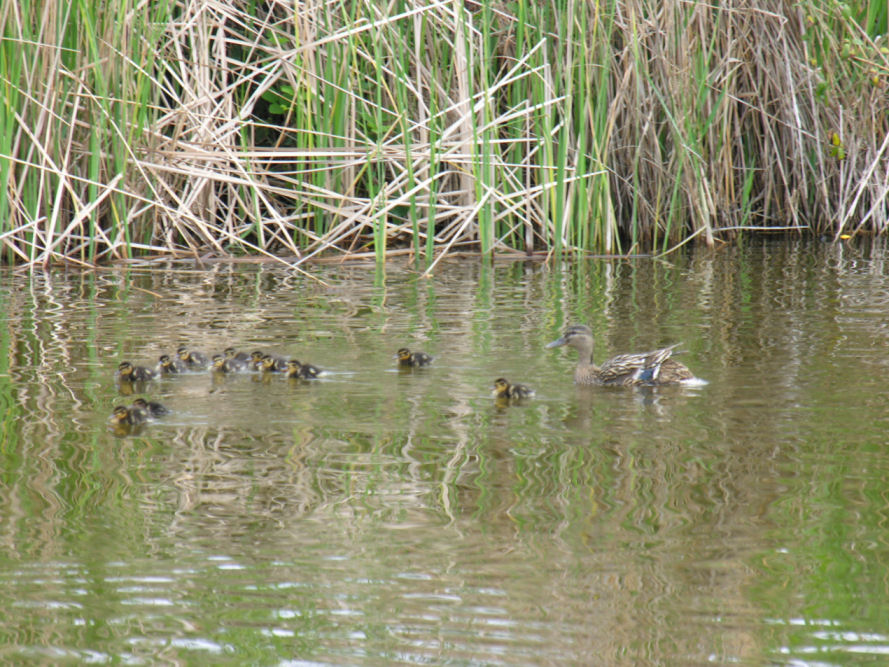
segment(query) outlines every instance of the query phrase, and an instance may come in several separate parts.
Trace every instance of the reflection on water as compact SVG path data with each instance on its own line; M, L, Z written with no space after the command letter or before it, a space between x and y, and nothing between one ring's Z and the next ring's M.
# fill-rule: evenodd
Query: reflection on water
M0 612L6 661L267 662L302 660L328 664L450 661L487 664L604 663L846 662L850 656L886 653L886 454L889 281L883 244L853 247L781 241L654 260L595 261L557 266L450 263L431 281L406 266L323 268L322 283L275 268L235 265L196 270L184 265L134 267L91 273L3 274L0 278L0 419L3 469L0 580L7 601ZM573 322L589 323L596 333L596 359L681 342L683 363L710 382L706 387L642 389L574 387L574 354L543 347ZM279 374L191 372L129 387L113 382L120 360L151 366L183 344L212 354L232 345L306 360L330 372L318 381L291 381ZM127 434L107 428L111 408L140 396L162 402L175 411ZM509 404L491 398L492 381L500 377L531 385L537 397ZM437 357L429 368L399 370L392 356L403 345Z

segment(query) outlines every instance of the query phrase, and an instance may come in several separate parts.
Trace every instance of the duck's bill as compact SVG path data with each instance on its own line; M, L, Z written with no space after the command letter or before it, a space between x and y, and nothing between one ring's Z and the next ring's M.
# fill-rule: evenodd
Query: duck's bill
M564 337L558 339L553 341L546 345L546 349L554 348L562 346L566 344L566 341Z

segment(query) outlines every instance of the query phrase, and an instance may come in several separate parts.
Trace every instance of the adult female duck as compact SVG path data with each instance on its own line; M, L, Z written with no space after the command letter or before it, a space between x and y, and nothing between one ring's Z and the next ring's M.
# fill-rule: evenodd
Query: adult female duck
M566 345L577 349L579 356L574 375L575 384L594 385L615 385L628 386L637 385L698 384L705 383L697 377L683 364L670 357L678 344L673 345L648 352L624 354L611 358L600 366L595 365L593 361L593 331L585 325L573 325L568 327L560 338L548 344L547 349Z

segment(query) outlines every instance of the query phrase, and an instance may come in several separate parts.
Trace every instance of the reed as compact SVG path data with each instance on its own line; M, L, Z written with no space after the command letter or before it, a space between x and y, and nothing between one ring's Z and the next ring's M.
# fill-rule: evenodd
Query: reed
M68 260L87 265L135 255L255 254L293 265L318 257L372 252L381 263L392 250L408 249L429 273L448 251L472 249L484 254L544 251L554 253L666 251L691 240L709 245L745 231L791 229L833 234L882 233L889 222L889 61L886 2L667 3L651 0L580 1L375 0L281 3L164 1L149 3L25 0L3 6L0 51L0 179L0 239L3 262L38 265Z

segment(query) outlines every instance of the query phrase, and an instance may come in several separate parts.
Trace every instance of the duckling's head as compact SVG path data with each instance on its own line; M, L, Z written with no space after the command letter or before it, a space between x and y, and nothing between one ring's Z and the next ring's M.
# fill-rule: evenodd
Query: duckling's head
M109 418L109 422L116 424L124 424L128 419L129 414L128 409L124 406L119 405L119 406L114 407L111 417Z
M184 345L180 345L177 349L177 353L178 357L184 361L188 360L189 354L188 347Z
M212 358L212 368L215 370L222 370L225 363L226 359L223 355L219 354L214 354Z
M493 382L494 389L493 394L496 396L504 396L508 393L510 386L509 382L504 378L498 378Z
M400 362L409 362L411 359L411 351L407 348L404 347L397 350L396 356Z
M130 375L133 371L133 367L131 363L127 361L122 361L118 367L118 371L121 376L126 376Z
M295 359L289 359L286 363L286 367L288 374L298 374L301 368L301 364L299 360Z
M233 358L236 354L236 349L233 347L226 347L223 352L225 357L230 359Z
M275 361L273 357L269 354L264 354L261 359L262 368L266 370L271 370L275 365Z
M259 362L263 361L265 357L270 357L270 355L264 353L258 350L251 352L250 358L254 362Z
M165 366L170 364L171 363L171 359L169 355L168 354L164 354L159 357L160 364L165 365Z

